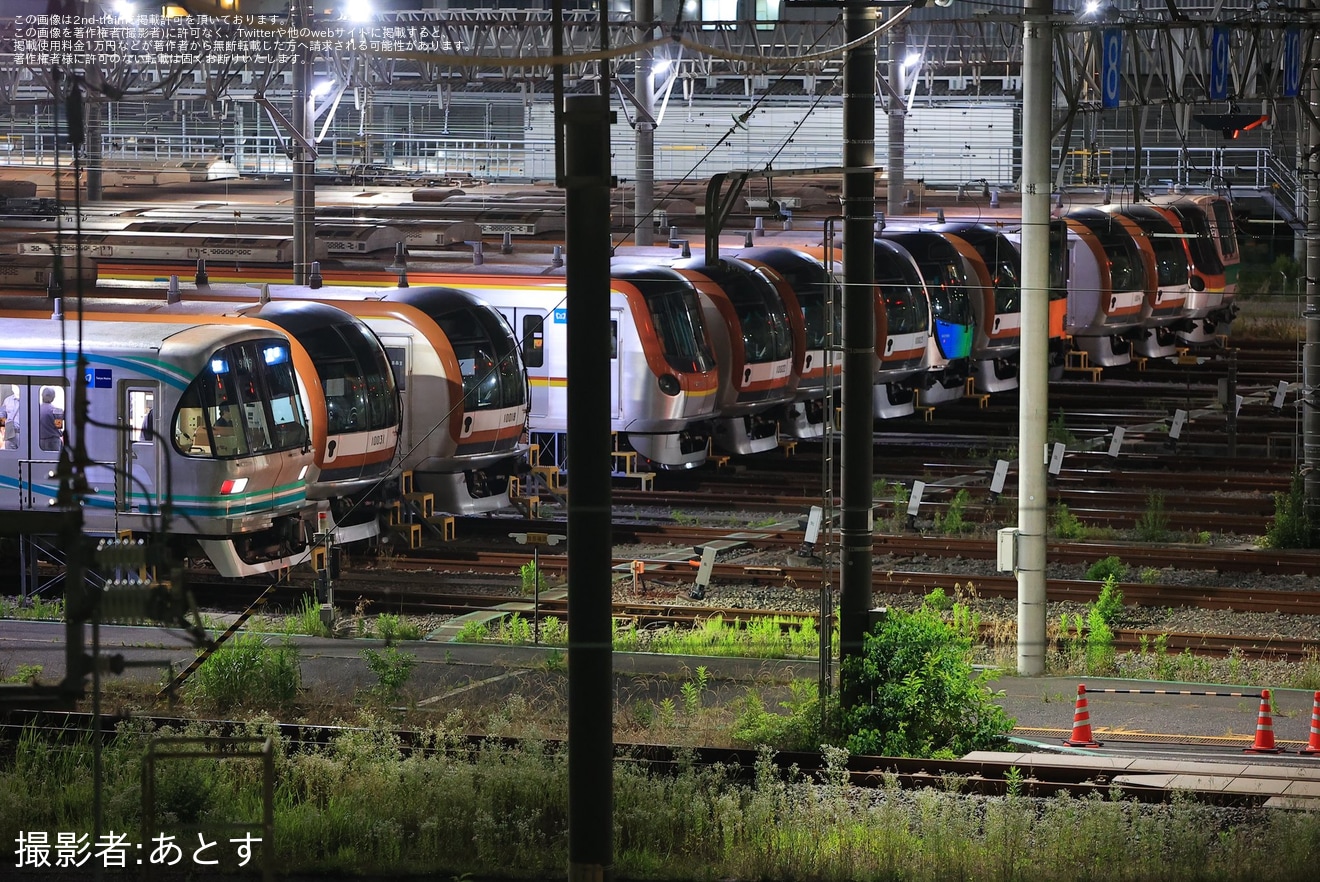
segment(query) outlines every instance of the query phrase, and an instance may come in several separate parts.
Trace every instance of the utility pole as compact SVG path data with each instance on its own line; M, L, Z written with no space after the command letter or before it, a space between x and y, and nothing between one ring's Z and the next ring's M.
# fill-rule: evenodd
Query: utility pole
M862 658L872 599L872 512L875 333L874 253L876 48L874 37L848 50L844 63L843 166L844 256L842 402L843 410L840 625L841 683L840 695L845 707L852 705L858 697L847 681L847 660ZM845 7L845 39L850 44L874 33L877 12L858 0L849 0Z
M292 166L294 245L293 262L293 284L306 286L314 251L314 224L315 206L313 181L315 158L310 148L312 133L312 89L311 85L312 63L309 45L306 40L297 39L297 34L312 26L313 14L310 0L293 0L290 12L290 26L296 40L293 61L293 87L291 123L296 136L289 140L290 148L294 152Z
M1320 524L1320 405L1320 348L1320 216L1320 128L1316 123L1320 105L1320 68L1317 64L1317 50L1314 39L1303 42L1310 47L1309 79L1299 103L1306 112L1299 114L1299 124L1308 135L1299 134L1299 142L1309 144L1305 165L1301 167L1306 201L1305 254L1306 338L1303 351L1302 440L1305 509L1313 525ZM1311 0L1310 7L1313 16L1320 12L1320 0Z
M635 133L634 241L637 246L649 246L654 244L654 134L656 126L654 119L654 86L653 82L654 54L652 48L642 48L638 54L634 87L637 118ZM649 28L654 18L654 0L635 0L635 18L639 25L647 29L643 36L643 42L649 35Z
M1044 673L1046 625L1046 581L1045 576L1048 500L1044 459L1048 408L1049 258L1052 54L1052 0L1026 0L1023 60L1022 313L1019 384L1019 491L1016 575L1018 582L1018 672L1024 676Z

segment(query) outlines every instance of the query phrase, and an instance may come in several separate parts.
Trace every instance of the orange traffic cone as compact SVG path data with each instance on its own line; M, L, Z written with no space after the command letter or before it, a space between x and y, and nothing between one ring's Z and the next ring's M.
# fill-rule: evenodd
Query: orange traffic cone
M1299 751L1302 755L1311 755L1320 754L1320 691L1316 691L1314 695L1308 745Z
M1270 692L1267 688L1261 691L1261 699L1254 743L1252 747L1245 748L1243 752L1262 753L1282 753L1285 749L1276 746L1273 730L1270 703Z
M1093 740L1087 700L1085 696L1085 684L1079 684L1075 708L1072 737L1063 741L1066 746L1093 748L1101 746L1100 742Z

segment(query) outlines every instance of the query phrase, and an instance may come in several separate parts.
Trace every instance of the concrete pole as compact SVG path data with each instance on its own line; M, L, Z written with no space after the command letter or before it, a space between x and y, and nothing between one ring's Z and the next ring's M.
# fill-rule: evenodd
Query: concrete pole
M634 93L638 103L635 136L635 190L634 194L635 214L635 244L641 246L654 245L654 133L655 125L652 121L655 111L653 75L654 65L653 50L647 48L640 52L637 59ZM645 29L643 38L649 38L654 12L653 0L635 0L635 19Z
M314 254L314 223L315 207L313 182L314 159L296 139L289 140L295 152L292 169L294 246L293 259L293 284L307 285L311 262ZM293 65L292 113L291 122L296 131L310 142L312 138L312 62L307 42L299 40L295 47ZM310 28L312 24L312 12L310 0L295 0L290 18L292 26L297 29Z
M1320 285L1317 281L1320 277L1320 155L1310 152L1302 179L1306 202L1304 260L1306 295L1306 338L1303 350L1303 396L1307 404L1302 406L1303 462L1305 507L1312 524L1320 524L1320 408L1315 406L1320 398ZM1313 147L1320 143L1320 131L1311 121L1320 110L1320 69L1317 64L1315 41L1308 41L1311 47L1310 77L1301 100L1307 101L1312 116L1299 114L1299 141L1309 142ZM1319 0L1312 0L1310 7L1313 14L1320 6Z
M609 882L613 877L613 689L611 616L612 600L612 513L609 384L598 381L609 373L610 311L610 114L607 94L566 96L564 107L566 219L568 337L567 381L570 392L567 405L568 469L571 491L567 517L569 600L569 722L569 882Z
M1044 456L1048 413L1049 238L1051 177L1052 24L1052 0L1026 0L1023 67L1022 284L1023 305L1021 335L1019 408L1018 605L1018 672L1023 675L1038 675L1044 672L1046 643L1046 580L1045 576L1048 502Z
M846 679L848 658L861 659L869 621L872 582L873 384L875 342L873 229L875 202L875 108L876 48L872 39L847 52L844 63L843 161L846 168L843 181L844 255L842 402L843 406L840 634L840 651L845 670L840 692L845 707L855 704L859 697ZM875 30L876 10L858 2L845 6L845 38L850 44Z
M887 170L886 211L894 216L906 213L907 209L903 204L905 197L905 155L904 128L906 113L906 77L905 59L907 54L906 41L906 25L899 24L889 28L889 64L888 77L891 88L901 98L897 101L891 96L888 101L887 124Z

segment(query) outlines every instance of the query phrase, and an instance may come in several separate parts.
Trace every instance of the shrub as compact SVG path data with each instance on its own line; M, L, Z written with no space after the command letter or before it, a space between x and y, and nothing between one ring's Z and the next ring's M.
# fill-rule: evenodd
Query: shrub
M920 756L955 756L977 749L991 749L1001 744L1014 722L992 701L984 684L988 674L974 675L971 663L971 641L943 622L935 611L923 607L912 613L892 609L865 639L862 657L845 659L843 670L843 695L854 697L839 715L848 750L853 753Z
M1085 580L1103 581L1111 577L1119 581L1125 580L1129 569L1118 557L1112 555L1098 561L1090 566L1085 573Z
M1067 427L1064 413L1061 409L1047 427L1047 439L1050 444L1062 443L1067 447L1073 447L1077 445L1077 439Z
M398 701L411 675L417 660L414 654L401 652L393 646L387 646L383 651L379 652L369 648L363 650L361 654L371 671L377 678L377 685L374 691L386 702L393 703Z

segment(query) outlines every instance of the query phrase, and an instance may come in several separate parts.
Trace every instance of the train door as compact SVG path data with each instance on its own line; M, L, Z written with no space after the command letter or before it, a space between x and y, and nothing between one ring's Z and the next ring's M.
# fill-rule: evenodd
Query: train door
M27 434L24 429L28 419L26 408L30 387L25 378L0 376L0 510L13 511L20 507L20 471L23 467L27 446Z
M400 415L399 442L400 455L405 455L411 452L418 442L409 435L416 420L411 408L419 406L418 396L409 393L412 377L411 341L409 337L384 333L378 328L373 328L387 356L402 406Z
M551 359L548 349L547 331L553 331L555 340L566 340L567 309L562 306L554 309L551 318L552 329L546 327L546 310L539 308L503 307L498 309L512 327L519 346L528 378L530 397L530 417L547 417L551 413L550 401L552 384ZM566 361L560 368L566 377Z
M619 350L619 342L620 330L623 320L622 310L612 308L610 324L610 408L611 420L617 421L623 419L623 409L620 392L622 384L622 361Z
M149 513L157 511L160 502L159 481L159 465L163 457L163 436L157 435L157 429L168 416L158 412L159 388L157 384L149 383L125 382L119 388L117 422L120 441L118 467L116 471L115 496L117 511Z

